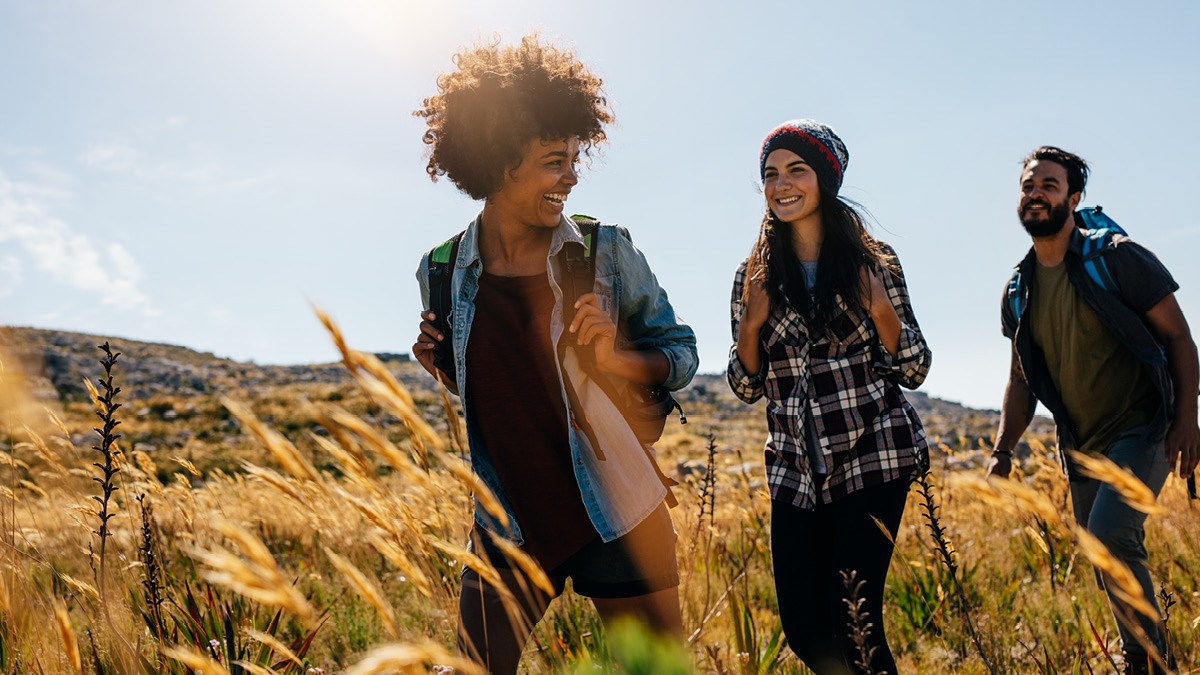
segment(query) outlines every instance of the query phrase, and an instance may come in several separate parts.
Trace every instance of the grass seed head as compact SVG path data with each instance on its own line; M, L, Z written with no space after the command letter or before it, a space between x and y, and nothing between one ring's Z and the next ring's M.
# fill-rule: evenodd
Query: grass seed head
M64 655L67 659L73 672L82 672L81 656L77 640L71 625L70 616L65 606L59 598L54 598L53 604L55 623L63 648Z
M354 564L325 547L326 554L335 567L345 577L357 594L375 609L384 623L386 629L392 638L397 638L398 634L394 609L384 598L382 591L364 574Z
M209 657L188 647L180 646L166 649L164 655L185 665L199 675L230 675L230 673L223 665Z
M492 542L511 560L515 563L532 582L550 596L555 596L555 589L549 578L538 563L516 545L500 536L486 531L486 536L490 537Z
M452 655L439 645L430 641L426 640L415 644L396 644L380 646L368 653L364 659L347 670L345 675L392 675L398 673L426 673L431 665L447 666L464 675L485 675L486 670L477 663Z
M1159 614L1144 596L1141 586L1132 572L1123 562L1111 554L1108 548L1085 528L1076 526L1074 531L1078 547L1092 565L1102 572L1106 580L1106 586L1110 585L1115 594L1125 603L1140 613L1156 621L1162 620Z
M225 521L218 521L217 528L221 533L238 544L246 559L218 546L208 550L198 549L191 551L189 555L210 567L201 575L211 583L228 588L257 602L288 611L310 625L316 622L316 613L301 593L289 583L278 568L274 558L264 544L253 535L237 526Z
M1121 467L1106 457L1071 451L1072 460L1079 466L1083 475L1110 485L1131 508L1146 514L1160 513L1155 494L1131 472Z
M286 645L272 635L250 628L246 630L247 636L265 645L277 654L301 667L305 666L303 661Z

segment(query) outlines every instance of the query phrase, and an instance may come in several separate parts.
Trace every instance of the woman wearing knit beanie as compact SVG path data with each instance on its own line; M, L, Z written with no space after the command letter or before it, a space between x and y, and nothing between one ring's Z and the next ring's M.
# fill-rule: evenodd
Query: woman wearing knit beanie
M771 542L779 609L787 642L802 661L819 674L858 672L858 649L850 639L842 571L851 572L864 583L859 594L870 622L871 672L898 672L884 632L882 603L885 579L912 478L928 466L927 443L919 418L900 390L921 385L932 357L913 314L900 264L892 248L867 234L861 212L838 195L850 154L832 128L812 120L793 120L770 131L762 145L759 161L767 207L753 251L736 271L731 306L733 341L726 377L735 394L749 404L766 395L769 433L764 453L772 506ZM878 521L891 533L891 539L879 530Z

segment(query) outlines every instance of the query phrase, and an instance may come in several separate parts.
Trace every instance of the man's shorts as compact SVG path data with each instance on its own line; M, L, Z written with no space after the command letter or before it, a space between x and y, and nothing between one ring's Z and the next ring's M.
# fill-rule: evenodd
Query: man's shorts
M572 580L575 592L585 597L611 599L636 597L675 587L680 583L675 549L677 537L665 504L661 506L628 533L606 544L598 537L554 569L545 571L555 589L555 596L561 595L568 577ZM513 565L493 543L488 535L476 530L471 533L472 548L477 555L484 557L497 569L514 569Z

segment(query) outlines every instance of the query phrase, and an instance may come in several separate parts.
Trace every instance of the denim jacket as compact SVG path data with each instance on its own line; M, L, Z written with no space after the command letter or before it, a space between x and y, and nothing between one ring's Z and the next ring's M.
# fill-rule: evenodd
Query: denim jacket
M667 491L658 477L650 459L614 403L582 369L573 347L568 347L557 368L561 378L569 378L577 393L582 411L573 410L565 385L560 386L570 422L568 429L572 461L586 510L601 539L608 542L630 531L663 502ZM605 224L598 228L595 255L596 278L595 292L606 299L606 305L619 330L618 347L630 349L660 349L669 361L669 375L663 386L676 391L690 382L699 364L694 332L678 320L665 292L659 285L643 254L633 246L626 229ZM463 234L451 278L452 315L451 326L457 388L463 400L471 383L467 369L466 352L475 311L474 300L483 266L479 253L478 240L481 217L476 217ZM479 435L468 412L466 424L471 463L478 476L494 493L508 514L509 526L505 528L475 501L475 521L479 526L502 535L519 545L524 543L520 526ZM564 216L553 234L547 258L548 277L556 301L549 328L555 346L564 332L558 253L566 243L584 243L579 229L572 220ZM417 271L423 307L430 308L427 253ZM574 419L580 414L589 421L603 452L597 452Z

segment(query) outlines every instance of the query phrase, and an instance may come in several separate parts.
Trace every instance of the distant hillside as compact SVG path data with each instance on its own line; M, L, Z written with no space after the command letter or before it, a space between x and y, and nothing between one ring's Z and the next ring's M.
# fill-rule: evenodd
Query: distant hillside
M106 342L122 354L118 362L124 394L136 400L159 395L184 397L212 393L225 389L266 389L289 385L315 383L341 384L351 381L340 363L287 366L268 366L235 361L184 347L61 331L14 327L0 327L0 346L17 361L15 365L31 376L41 395L51 394L65 400L79 400L87 396L82 381L97 376L100 353L96 346ZM408 355L380 354L386 360L408 362ZM421 385L414 373L405 384Z
M287 366L268 366L235 361L184 347L61 331L0 326L0 347L4 348L33 379L41 396L80 401L86 396L82 383L84 377L94 377L98 371L96 346L106 341L123 354L119 362L124 394L134 400L160 396L184 397L215 394L225 390L267 391L279 387L308 384L347 384L350 380L340 363ZM991 410L978 410L916 392L905 393L927 424L941 433L952 427L968 435L986 435L993 429L999 414ZM751 410L740 403L726 386L723 374L700 374L678 397L684 402L723 410L724 416L739 416ZM416 392L434 393L433 382L407 355L379 355L392 363L400 380Z

